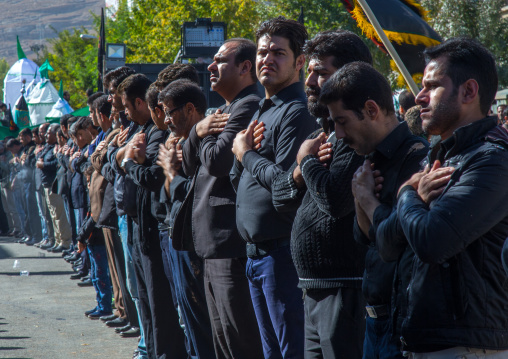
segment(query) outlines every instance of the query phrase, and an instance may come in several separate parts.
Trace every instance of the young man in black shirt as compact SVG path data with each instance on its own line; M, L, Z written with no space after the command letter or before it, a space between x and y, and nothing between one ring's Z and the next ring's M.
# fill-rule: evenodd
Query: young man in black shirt
M293 264L289 247L292 223L294 214L277 213L272 203L271 186L276 175L288 169L295 159L299 146L318 126L307 110L305 94L299 81L300 71L304 65L305 58L301 50L307 37L307 31L300 23L280 17L263 23L257 32L257 54L256 63L257 77L265 89L265 98L260 102L260 106L247 130L240 132L233 143L233 151L237 160L232 170L232 180L237 189L236 220L239 233L247 243L247 275L252 299L261 334L265 358L303 358L304 348L304 317L301 293L297 287L298 277ZM254 150L253 136L256 120L265 126L264 138L258 150Z
M392 329L392 312L398 310L397 317L404 316L403 300L398 296L392 297L392 292L401 292L404 281L394 280L396 267L402 271L402 277L407 272L406 261L397 256L389 263L384 262L380 255L380 238L392 240L401 235L398 231L396 211L395 207L398 188L403 182L420 169L420 163L427 151L427 144L425 140L411 134L406 122L401 123L397 120L392 100L390 87L386 79L371 66L365 63L356 62L346 65L331 77L324 87L321 96L321 101L328 105L331 117L335 123L336 137L340 138L360 155L368 157L355 174L352 184L352 189L355 199L356 219L354 223L354 236L357 241L367 246L363 284L363 290L367 305L367 319L363 358L403 358L398 339ZM379 175L383 176L384 180L381 185ZM402 258L412 258L409 254ZM403 247L399 254L405 251Z

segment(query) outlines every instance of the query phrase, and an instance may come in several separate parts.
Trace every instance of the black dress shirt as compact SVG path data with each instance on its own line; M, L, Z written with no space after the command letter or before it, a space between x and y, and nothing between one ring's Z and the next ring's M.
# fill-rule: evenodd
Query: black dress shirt
M294 213L278 213L273 205L271 189L274 178L280 173L289 169L295 160L301 143L318 127L316 122L308 112L305 94L300 83L295 83L280 91L269 99L263 99L260 103L260 107L253 118L265 124L264 138L258 151L250 150L245 153L241 164L236 161L233 167L231 177L233 185L237 186L236 217L237 227L241 236L248 242L253 243L279 239L290 239Z

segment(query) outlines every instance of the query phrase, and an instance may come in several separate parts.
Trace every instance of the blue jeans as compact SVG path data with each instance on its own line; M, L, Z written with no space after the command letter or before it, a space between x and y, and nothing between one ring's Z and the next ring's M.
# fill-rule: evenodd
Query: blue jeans
M275 359L284 358L297 359L304 358L304 309L301 289L298 288L298 277L292 261L289 245L270 251L268 255L252 257L247 260L246 274L248 279L253 304L260 331L265 359Z
M402 359L404 358L400 349L401 345L397 338L392 338L392 332L391 317L379 319L370 318L368 315L366 321L366 330L363 351L363 359Z
M127 288L135 304L139 323L141 323L141 320L139 312L139 303L137 285L132 257L132 245L129 244L128 235L129 237L128 220L133 221L127 218L127 214L122 216L118 216L118 223L119 233L122 243L126 269L126 282ZM140 340L138 343L138 350L140 353L138 359L148 359L148 355L146 349L143 327L144 326L140 325Z
M163 261L170 267L166 274L172 275L173 288L180 314L185 326L184 330L190 346L189 354L191 358L210 359L215 359L213 344L211 338L212 334L204 290L203 267L203 260L197 256L195 252L181 251L175 250L172 246L170 237L166 236L161 241L161 246L163 257Z
M38 219L38 213L37 202L35 192L35 185L31 182L23 182L23 194L26 211L25 210L26 218L26 223L25 227L27 232L34 241L38 242L42 240L42 233L41 224Z
M42 240L49 240L54 241L53 226L51 220L47 218L47 206L44 194L39 191L36 191L36 197L39 215L41 223L42 231Z
M112 313L112 287L109 276L109 271L107 253L105 245L88 245L87 248L89 255L91 267L90 274L91 280L96 292L97 307L99 311L106 313Z
M17 213L19 217L21 225L21 230L24 236L27 234L25 230L26 216L25 212L23 208L23 200L22 191L18 188L14 189L11 189L14 197L14 201Z

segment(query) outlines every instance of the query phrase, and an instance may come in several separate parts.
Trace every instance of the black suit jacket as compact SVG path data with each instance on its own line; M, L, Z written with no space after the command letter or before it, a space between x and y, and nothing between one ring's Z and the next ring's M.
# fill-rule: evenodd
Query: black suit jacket
M189 248L188 241L192 240L196 253L203 258L237 258L246 256L245 243L238 233L236 226L236 211L235 207L236 195L229 178L229 173L233 164L234 156L231 150L234 139L237 133L246 128L252 119L253 114L257 111L260 98L258 94L256 85L251 85L242 90L229 106L222 106L223 113L229 113L230 117L224 131L218 135L211 135L201 140L197 135L195 125L191 130L189 137L183 147L183 170L187 176L193 176L191 188L177 217L175 222L182 220L191 221L190 227L192 235L175 233L173 239L175 248ZM192 215L185 216L185 209L192 205Z

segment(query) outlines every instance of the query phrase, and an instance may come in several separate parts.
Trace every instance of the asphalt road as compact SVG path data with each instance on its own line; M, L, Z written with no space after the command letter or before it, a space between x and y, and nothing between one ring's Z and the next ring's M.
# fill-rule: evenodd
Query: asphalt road
M85 311L95 307L95 292L93 287L77 287L77 281L68 279L73 272L69 264L62 259L61 254L53 254L31 247L13 242L12 238L0 237L0 358L21 359L88 359L93 358L130 359L137 345L137 338L122 338L99 320L94 322L83 315ZM29 276L21 276L20 271L29 271ZM19 268L12 268L16 259L19 263Z

